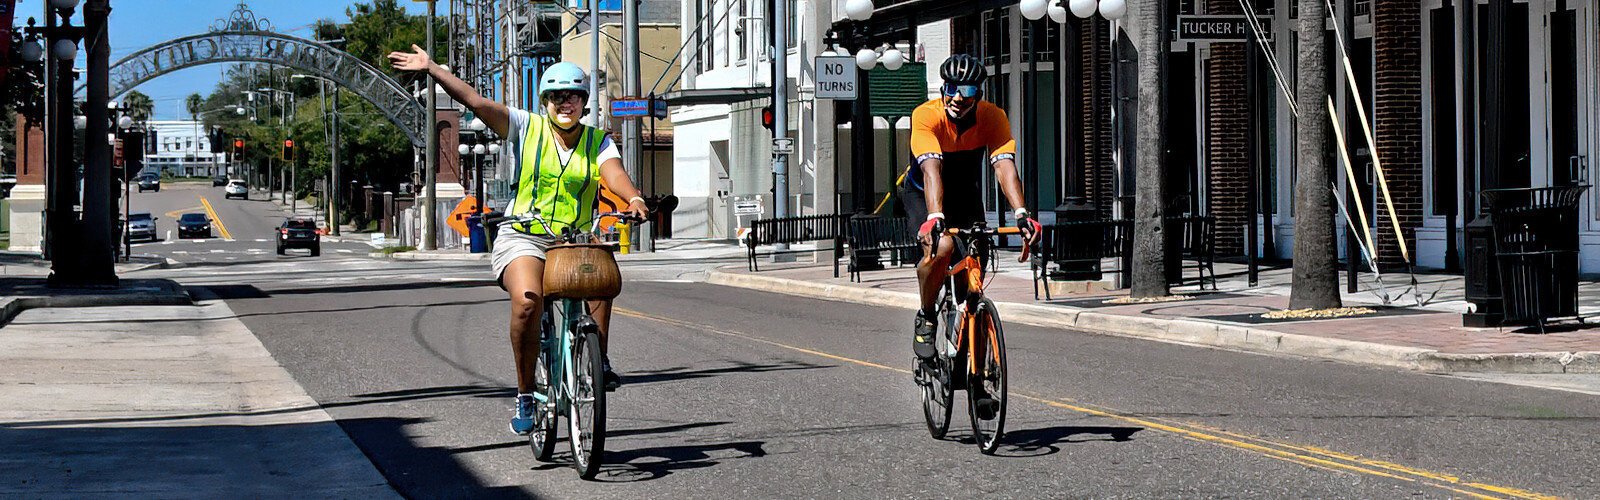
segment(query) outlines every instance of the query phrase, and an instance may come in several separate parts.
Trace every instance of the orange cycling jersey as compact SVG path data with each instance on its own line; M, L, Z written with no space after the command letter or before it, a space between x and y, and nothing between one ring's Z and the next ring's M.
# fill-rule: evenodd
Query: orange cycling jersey
M917 107L912 116L911 152L914 160L907 177L914 189L922 190L921 162L928 159L941 159L944 165L941 174L958 179L980 178L982 173L977 170L984 165L1007 159L1015 159L1015 142L1011 133L1009 121L1004 111L989 101L979 101L971 114L971 124L959 124L948 116L943 99L933 99ZM988 153L988 162L981 161L985 149Z

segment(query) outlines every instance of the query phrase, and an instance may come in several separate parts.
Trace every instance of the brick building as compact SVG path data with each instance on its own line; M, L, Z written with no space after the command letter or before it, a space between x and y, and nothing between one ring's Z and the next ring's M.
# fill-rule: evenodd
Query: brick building
M1456 268L1462 260L1462 228L1477 215L1475 191L1493 187L1535 187L1594 182L1588 165L1600 148L1600 15L1600 0L1480 0L1470 13L1453 0L1394 1L1335 0L1335 20L1348 48L1349 66L1335 58L1327 75L1354 175L1334 156L1335 178L1329 180L1353 214L1359 201L1376 242L1380 267L1403 267L1402 241L1413 261L1425 268ZM1292 208L1295 153L1294 113L1283 90L1296 88L1297 0L1173 0L1173 17L1243 16L1249 8L1257 17L1271 53L1241 37L1225 40L1177 36L1168 61L1167 189L1169 214L1206 214L1218 219L1217 245L1222 256L1243 257L1252 224L1261 254L1285 259L1291 255L1295 218ZM984 57L992 75L984 96L1008 110L1022 154L1020 160L1030 204L1044 211L1078 198L1091 203L1104 217L1125 214L1131 201L1135 62L1129 15L1119 22L1101 18L1027 21L1013 4L959 14L938 22L916 19L915 38L946 44L926 49L930 69L940 62L931 55L966 51ZM1493 53L1502 54L1506 79L1497 116L1508 137L1500 154L1483 150L1489 103L1487 79ZM1600 193L1590 191L1582 205L1583 272L1600 272ZM1380 164L1399 229L1398 238L1373 164ZM1499 17L1508 25L1502 36L1491 36L1485 20ZM1349 231L1340 230L1339 253L1346 255ZM1354 99L1360 94L1368 123L1364 128ZM1003 204L992 191L985 198L990 210ZM1366 139L1368 127L1376 139L1377 159ZM878 2L878 12L890 12L897 3ZM1475 26L1461 30L1465 18Z

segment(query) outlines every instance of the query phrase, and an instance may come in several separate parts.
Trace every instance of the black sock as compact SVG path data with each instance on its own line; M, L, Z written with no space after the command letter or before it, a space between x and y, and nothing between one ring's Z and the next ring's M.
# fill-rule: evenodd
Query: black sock
M936 314L929 312L924 308L919 308L917 314L922 317L926 319L936 319Z

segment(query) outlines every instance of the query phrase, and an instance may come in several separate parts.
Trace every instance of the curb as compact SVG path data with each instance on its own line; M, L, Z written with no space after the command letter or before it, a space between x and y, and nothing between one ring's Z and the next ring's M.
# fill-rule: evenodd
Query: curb
M1247 326L1196 319L1166 319L1116 315L1061 307L1005 302L997 302L997 309L1007 320L1029 325L1054 328L1069 328L1090 333L1255 353L1288 355L1428 372L1514 373L1525 374L1600 373L1600 352L1553 352L1474 354L1442 353L1435 350L1285 333ZM713 271L708 272L705 283L814 298L899 308L910 310L918 301L916 294L790 279Z
M386 254L379 252L370 252L367 257L379 259L419 261L489 261L491 254L487 253L474 254L470 253L444 253L422 254L411 252L397 252L390 254Z
M20 297L3 299L5 304L0 305L0 326L6 325L16 316L25 310L39 308L69 308L92 307L193 305L195 301L188 293L181 290L175 293L103 295L78 295L56 296Z

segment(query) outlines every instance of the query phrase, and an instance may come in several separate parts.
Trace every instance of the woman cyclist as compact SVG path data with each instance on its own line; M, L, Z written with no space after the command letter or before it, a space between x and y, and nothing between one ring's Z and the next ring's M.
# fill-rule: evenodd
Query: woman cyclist
M437 64L415 44L412 52L391 52L388 57L395 68L407 71L425 71L434 78L452 98L466 106L496 133L507 139L515 167L515 196L505 212L515 216L537 208L554 234L538 223L504 224L499 229L491 260L495 276L511 298L510 336L518 375L515 414L510 423L511 431L524 436L533 430L535 401L530 392L534 389L543 304L544 251L567 228L585 230L591 225L601 182L612 191L630 200L626 211L643 218L647 211L645 201L625 172L616 146L603 131L580 123L588 97L588 75L576 64L562 62L545 69L539 81L539 95L545 112L541 115L507 106L480 96L473 88ZM602 352L607 350L611 301L594 301L589 305L599 329ZM606 357L602 367L607 390L614 390L621 382Z

